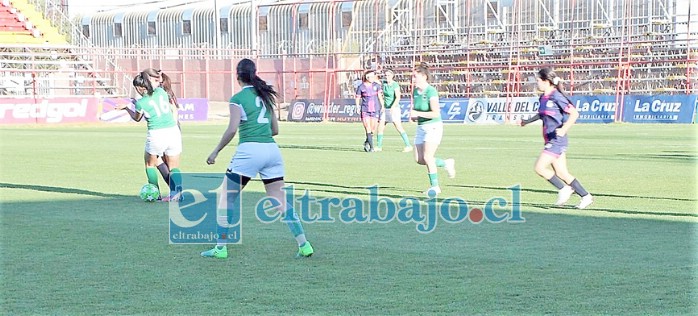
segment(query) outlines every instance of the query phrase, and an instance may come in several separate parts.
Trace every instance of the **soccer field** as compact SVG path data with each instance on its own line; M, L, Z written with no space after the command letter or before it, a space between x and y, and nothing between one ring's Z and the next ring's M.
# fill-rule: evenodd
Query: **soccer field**
M0 193L2 198L1 221L2 295L0 314L315 314L319 315L340 314L694 314L698 313L698 217L696 177L697 147L695 125L576 125L571 129L568 162L570 170L596 198L586 211L573 208L580 198L574 195L567 207L552 207L557 195L553 187L534 173L533 164L543 145L539 127L447 125L437 157L456 158L457 178L449 179L440 169L440 182L444 197L461 197L477 208L494 196L510 197L509 186L521 185L521 210L526 223L441 223L429 234L419 234L414 224L307 223L304 228L317 253L308 259L294 259L296 245L285 223L261 224L250 209L243 209L243 244L229 246L230 256L226 261L199 257L206 245L168 245L168 209L166 203L144 203L136 196L146 179L143 164L144 124L116 126L1 127ZM363 128L358 124L283 124L277 138L285 159L287 183L320 197L367 197L367 186L379 185L381 194L392 197L421 196L429 184L425 167L415 164L411 153L402 153L398 134L388 127L383 152L363 153ZM226 127L222 124L183 124L182 172L224 172L236 146L221 151L216 166L204 163ZM252 181L243 199L254 200L263 194L261 181ZM409 124L408 133L413 137L416 125Z

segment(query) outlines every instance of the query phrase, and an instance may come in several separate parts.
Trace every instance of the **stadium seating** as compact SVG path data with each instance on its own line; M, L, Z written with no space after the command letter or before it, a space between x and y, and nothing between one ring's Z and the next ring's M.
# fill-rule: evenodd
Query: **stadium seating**
M26 0L3 0L0 3L0 43L27 44L68 44L64 36L60 34L56 28L52 26L51 22L40 13Z

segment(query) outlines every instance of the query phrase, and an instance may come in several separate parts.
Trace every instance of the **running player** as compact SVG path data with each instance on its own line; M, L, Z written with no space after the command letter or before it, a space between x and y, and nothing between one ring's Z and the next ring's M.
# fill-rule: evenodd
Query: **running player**
M413 151L407 134L401 124L401 111L399 103L401 96L400 85L394 79L394 72L389 69L384 72L385 76L385 81L383 85L384 109L381 114L377 131L376 151L382 151L383 136L386 122L392 122L396 129L399 133L404 143L403 152Z
M364 143L364 150L367 152L373 152L374 150L373 135L376 131L383 101L383 96L381 86L376 80L376 76L374 70L369 70L364 73L363 82L356 90L356 105L358 114L361 116L366 135L366 139Z
M541 119L543 128L544 147L535 164L535 173L547 180L558 189L558 198L555 205L560 206L565 204L574 192L581 196L581 202L575 207L582 209L593 203L592 195L587 192L575 177L569 173L566 161L566 151L568 144L567 133L579 116L579 113L564 94L560 86L560 78L549 68L544 68L539 71L537 81L538 89L544 93L540 97L538 114L526 120L522 120L521 127ZM567 113L569 117L565 118ZM548 167L552 166L552 170Z
M278 135L278 121L274 108L275 100L277 93L263 80L256 75L256 67L253 61L244 58L237 64L237 78L242 89L230 99L230 115L229 124L219 143L207 159L209 165L215 163L218 153L227 146L239 130L239 144L236 152L226 171L226 179L223 183L225 193L228 186L233 185L229 181L235 182L236 192L240 192L251 179L259 174L264 184L267 196L275 198L279 203L278 211L283 213L284 219L295 238L298 245L298 257L310 257L314 251L311 245L306 239L302 225L291 205L286 205L285 192L281 189L285 186L284 181L285 170L280 150L273 137ZM227 258L228 254L225 240L218 240L215 247L200 254L205 257ZM226 201L221 200L218 207L218 222L228 222ZM234 196L228 197L229 202L238 199L239 193ZM227 233L224 229L219 227L219 236Z
M415 139L415 159L418 164L427 166L428 175L430 183L430 187L425 193L428 195L441 193L438 178L437 167L444 167L450 179L455 177L455 163L454 159L447 159L435 158L436 151L442 139L443 131L443 124L441 117L438 91L428 83L430 71L426 65L422 64L414 68L413 77L414 84L413 99L413 107L410 114L410 119L418 123Z
M159 156L163 156L167 159L171 181L167 181L170 186L170 195L161 200L167 201L176 196L181 178L179 166L182 149L182 138L169 102L167 93L161 88L153 88L149 76L145 71L134 77L133 85L142 98L135 102L135 112L126 105L121 105L116 109L127 111L133 120L138 122L145 118L147 122L147 136L145 146L145 155L146 175L149 183L159 187L156 167Z

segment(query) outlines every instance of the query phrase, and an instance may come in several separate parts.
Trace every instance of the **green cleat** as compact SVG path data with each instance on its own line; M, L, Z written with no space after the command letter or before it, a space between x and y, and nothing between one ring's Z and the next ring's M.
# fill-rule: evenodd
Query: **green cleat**
M207 251L201 252L201 256L204 257L211 257L221 259L226 259L228 256L227 247L223 245L220 249L217 245L215 247ZM312 252L312 247L311 249L311 254Z
M295 256L299 258L306 257L311 257L314 252L313 248L310 243L306 241L302 246L299 246L299 249L297 255Z

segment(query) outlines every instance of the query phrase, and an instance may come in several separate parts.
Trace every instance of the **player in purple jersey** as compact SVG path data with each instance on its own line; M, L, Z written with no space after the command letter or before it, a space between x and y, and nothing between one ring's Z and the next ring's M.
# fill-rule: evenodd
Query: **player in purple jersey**
M378 121L381 113L383 101L383 93L381 85L377 82L377 78L373 70L367 70L363 77L363 83L356 88L356 102L357 112L361 117L365 129L366 137L364 144L364 150L367 152L374 152L373 135L378 125Z
M544 68L539 71L537 81L538 89L544 93L540 96L538 113L529 119L521 121L521 127L540 119L542 121L543 135L545 146L535 164L535 170L537 174L546 179L559 190L558 199L555 205L559 206L564 205L575 191L581 198L581 202L575 207L582 209L593 203L592 195L588 193L574 176L569 173L567 166L565 153L568 145L567 133L579 116L579 113L564 94L560 86L560 78L549 68ZM552 166L552 170L548 167Z

